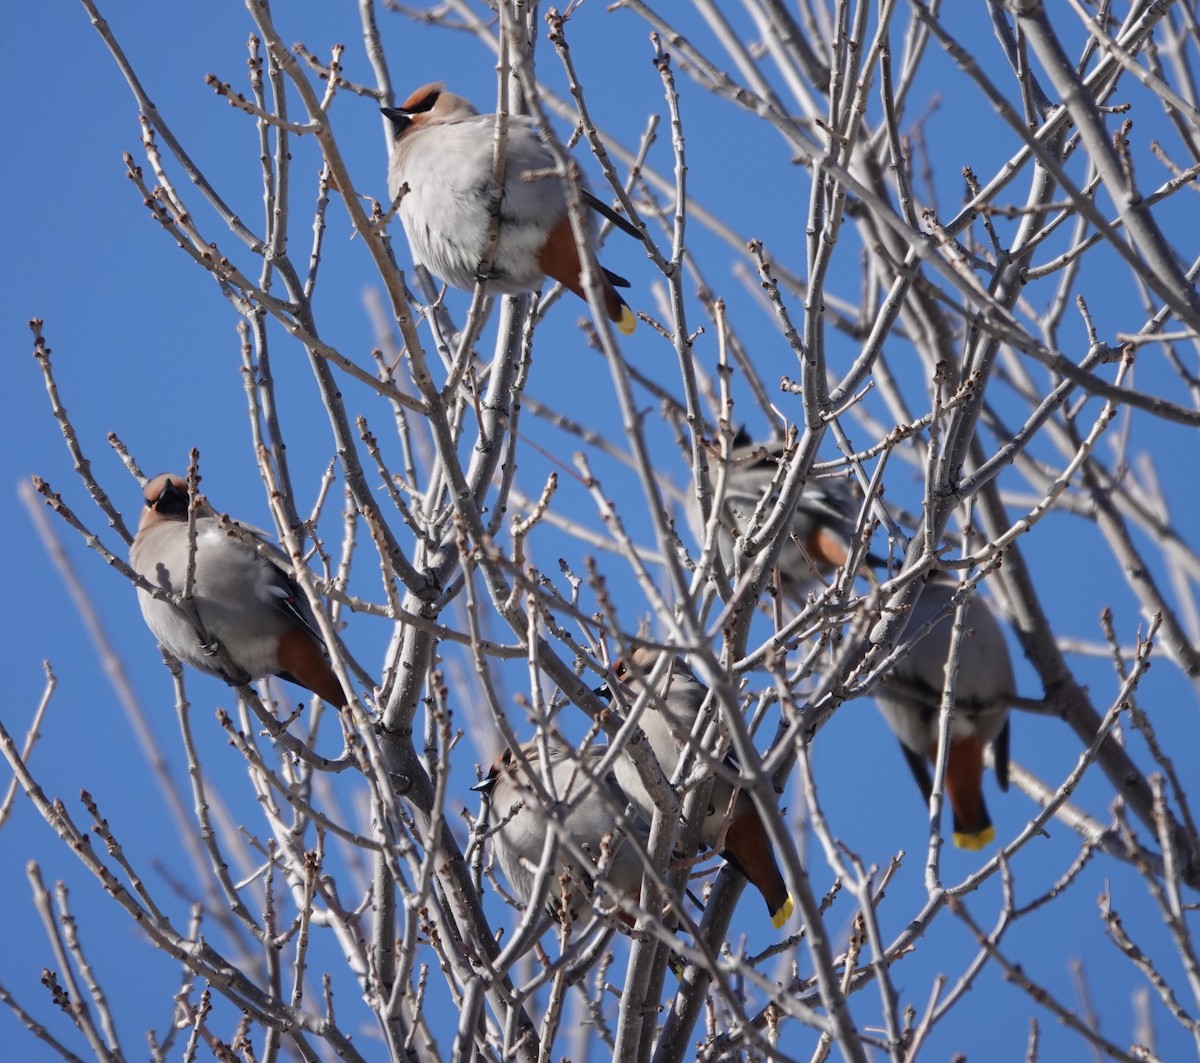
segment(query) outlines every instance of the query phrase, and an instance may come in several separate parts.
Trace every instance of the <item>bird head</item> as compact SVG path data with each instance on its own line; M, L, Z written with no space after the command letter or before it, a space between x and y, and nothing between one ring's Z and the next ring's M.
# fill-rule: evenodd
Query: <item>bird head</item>
M612 666L613 673L624 689L626 698L633 697L642 688L662 657L671 651L651 646L637 646L629 655L618 658ZM699 685L685 659L680 656L674 656L661 687L663 692L672 685L672 678L679 678L682 683L691 682ZM607 701L611 701L616 692L610 681L592 692Z
M187 480L179 475L164 473L154 477L147 482L144 489L144 508L141 519L141 526L160 520L183 521L188 520L189 494ZM211 508L202 495L197 497L197 515L211 515Z
M433 82L416 89L399 107L381 107L381 112L391 121L397 138L401 137L410 129L424 122L443 121L472 116L479 112L465 99L445 91L443 83Z
M475 784L470 788L474 791L490 797L500 777L501 773L505 768L509 768L513 760L513 755L511 749L505 748L493 763L490 769L480 782Z

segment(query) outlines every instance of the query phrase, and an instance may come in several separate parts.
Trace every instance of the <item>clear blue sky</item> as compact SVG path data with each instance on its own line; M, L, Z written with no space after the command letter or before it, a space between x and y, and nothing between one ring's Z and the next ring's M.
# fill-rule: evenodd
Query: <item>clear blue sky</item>
M202 450L207 490L222 510L269 527L246 426L235 313L209 278L158 228L124 173L123 151L143 162L134 99L80 6L56 3L9 5L1 16L12 85L5 119L10 158L4 169L8 213L2 327L8 362L0 426L8 557L7 695L0 713L7 729L21 736L43 689L42 659L50 659L60 680L32 765L47 793L62 797L80 823L79 787L91 791L135 858L147 864L173 827L83 623L16 496L18 485L41 474L100 532L108 531L78 486L32 358L27 318L44 318L62 396L97 474L132 522L139 495L104 441L116 431L149 472L182 468L192 445ZM0 840L0 890L6 912L0 981L82 1055L86 1047L54 1013L38 981L42 966L56 967L29 901L25 861L39 860L47 882L65 880L92 959L113 998L126 1050L136 1054L144 1027L164 1028L177 972L151 949L20 797ZM252 123L215 97L204 75L243 84L249 17L238 8L189 2L166 5L139 1L108 5L107 16L159 109L253 227L260 228L261 197ZM870 703L848 705L820 735L815 752L823 804L834 826L867 863L884 864L901 846L911 853L880 914L890 940L920 908L924 816L900 753ZM1116 907L1143 947L1167 958L1160 924L1137 878L1120 865L1097 860L1046 917L1022 920L1004 941L1007 951L1076 1008L1069 965L1082 960L1105 1035L1123 1045L1131 1041L1133 972L1103 940L1094 898L1109 881ZM798 166L785 183L763 175L789 173L782 144L681 77L693 195L747 233L781 244L800 267L808 179ZM588 87L605 79L600 125L632 140L661 99L644 27L628 13L609 14L594 0L570 24L576 59ZM1138 622L1128 592L1078 523L1052 518L1027 546L1062 633L1096 642L1101 605L1117 607L1123 640L1131 642ZM156 741L173 774L184 772L169 683L129 588L57 520L53 524L152 720ZM1074 1042L990 969L928 1046L931 1059L965 1047L973 1060L1018 1058L1031 1014L1039 1016L1045 1060ZM416 26L381 11L384 41L398 90L441 78L488 110L495 86L492 59L469 37ZM617 429L605 371L593 353L574 351L576 307L561 303L536 355L530 394L600 428ZM319 307L328 340L363 363L373 340L361 297L376 283L336 198L331 206ZM292 466L308 499L333 452L302 352L275 334L276 369L287 397ZM709 281L722 285L768 382L796 369L771 320L731 276L727 254L709 237L696 234ZM348 77L370 83L352 5L276 5L285 40L303 40L320 55L344 41ZM954 88L929 84L926 95L944 88L929 139L958 151L943 161L943 194L954 201L962 164L989 175L1005 155L988 125L956 124ZM1142 696L1187 780L1198 781L1183 755L1198 747L1196 694L1165 664L1152 670ZM933 972L959 977L974 950L961 927L944 918L894 974L906 1001L923 1008ZM372 102L346 94L337 103L338 138L362 189L383 197L386 148ZM1013 757L1052 781L1061 778L1079 753L1076 738L1055 721L1019 716L1013 727ZM1198 503L1177 472L1194 477L1194 438L1156 427L1141 442L1157 451L1178 525L1193 536ZM1070 863L1077 845L1067 828L1054 827L1049 838L1024 850L1014 867L1022 902L1048 889ZM213 706L229 702L220 684L192 677L188 682L206 751L240 785L239 765L213 723ZM604 261L634 282L633 305L650 306L651 273L638 248L613 240ZM676 375L670 352L643 327L627 348L641 369L668 385ZM1033 811L1021 794L999 795L989 776L988 800L1001 837L1012 837ZM1132 294L1099 285L1091 304L1103 327L1137 327L1137 316L1120 314ZM388 632L352 617L347 638L369 668L378 669ZM25 1061L52 1058L0 1007L0 1045ZM1163 1058L1180 1058L1189 1043L1153 1002ZM1079 803L1104 820L1112 791L1097 772L1081 789ZM1115 686L1102 662L1080 667L1097 703L1106 706ZM756 949L770 940L751 893L738 917ZM994 881L968 902L978 922L991 928L998 898ZM522 455L526 489L535 492L551 465L528 449ZM539 562L552 570L556 550L585 552L576 541L545 533ZM315 182L317 165L310 146L298 143L294 180ZM994 64L996 47L979 9L973 12L978 53ZM969 872L975 858L950 851L945 858L947 882ZM561 502L589 513L583 489L567 481ZM861 1022L876 1012L876 997L869 989L854 1009ZM663 474L681 484L685 473L661 432L671 462ZM548 49L538 60L556 87L563 82ZM715 365L712 335L697 344L697 359ZM1040 695L1032 671L1018 662L1023 691ZM665 115L656 163L669 168ZM407 265L407 248L396 225L397 256ZM223 247L235 239L205 220ZM448 1047L454 1019L439 1033Z

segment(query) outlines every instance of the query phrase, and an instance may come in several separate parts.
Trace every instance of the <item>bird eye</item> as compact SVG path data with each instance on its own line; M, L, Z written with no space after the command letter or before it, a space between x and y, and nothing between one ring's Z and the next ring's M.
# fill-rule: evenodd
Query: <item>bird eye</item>
M412 114L430 111L436 103L441 94L440 91L432 91L420 99L415 105L405 108L408 113Z
M619 658L613 666L614 674L619 678L624 678L628 671L626 663L623 658Z

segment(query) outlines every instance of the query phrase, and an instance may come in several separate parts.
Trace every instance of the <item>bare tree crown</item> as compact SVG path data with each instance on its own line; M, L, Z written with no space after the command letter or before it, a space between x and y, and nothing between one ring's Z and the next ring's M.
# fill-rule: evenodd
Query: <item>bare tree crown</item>
M157 1006L153 1058L344 1059L627 1060L978 1057L1168 1059L1200 1045L1200 962L1194 933L1200 840L1187 795L1197 707L1174 699L1200 676L1199 567L1188 479L1200 416L1200 231L1190 207L1200 166L1200 25L1184 1L930 3L571 4L566 11L510 1L360 4L345 46L297 39L286 6L247 0L249 76L218 70L207 82L253 136L259 215L235 211L251 190L210 177L187 121L158 106L134 47L86 0L82 5L139 107L141 150L124 165L152 223L130 240L170 240L233 310L244 393L218 417L246 415L253 446L241 468L215 468L196 447L185 476L147 477L182 458L109 438L124 477L66 412L88 401L49 350L53 327L33 321L34 353L81 488L34 479L30 513L51 551L69 524L140 603L167 666L187 774L153 776L177 830L154 868L131 857L100 802L45 792L34 746L55 698L0 713L0 745L15 777L0 808L0 830L22 793L61 841L61 872L100 884L121 916L76 930L65 887L51 895L38 860L28 873L49 943L42 999L25 980L0 992L27 1037L64 1058L123 1059L148 1020L113 1009L102 986L130 925L179 975ZM413 55L450 40L466 65L497 68L493 98L468 97L478 78L409 87ZM263 533L218 509L223 487L258 477L275 528ZM153 653L148 634L97 647L112 667ZM1075 967L1077 919L1114 968ZM163 714L117 682L115 696L135 722ZM1126 994L1125 1013L1091 1007L1091 992ZM321 420L292 415L316 400Z

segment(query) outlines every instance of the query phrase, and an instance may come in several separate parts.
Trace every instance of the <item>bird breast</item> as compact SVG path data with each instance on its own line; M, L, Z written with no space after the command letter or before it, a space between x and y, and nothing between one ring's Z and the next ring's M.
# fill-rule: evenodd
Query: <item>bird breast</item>
M966 610L964 636L960 643L955 686L955 714L952 738L978 734L989 743L1001 732L1008 712L1007 697L1015 690L1015 680L1003 633L986 603L973 597ZM953 614L942 619L894 668L895 684L883 679L876 694L879 707L905 746L915 751L925 751L936 735L937 721L953 629ZM912 636L938 611L944 607L953 591L931 584L917 604L905 633Z
M457 122L419 125L398 140L389 172L389 192L394 199L404 185L409 187L400 204L399 213L415 257L438 276L457 288L472 290L476 284L490 222L489 199L492 177L494 116L484 114ZM492 294L521 294L537 287L544 278L537 259L552 227L566 213L566 201L559 177L554 174L529 182L524 175L553 168L554 160L530 122L510 119L498 241L486 290Z
M526 905L532 902L536 877L548 839L546 816L551 810L573 848L560 839L549 884L549 894L556 903L561 903L563 889L561 877L567 877L572 894L571 913L574 918L594 891L594 879L608 835L607 883L616 891L636 896L640 887L642 868L634 848L616 830L616 812L625 806L625 796L609 785L601 793L598 785L594 787L569 758L554 758L552 772L560 803L556 810L542 809L532 788L523 784L518 775L506 770L493 794L493 815L501 824L496 832L494 852L507 879ZM592 750L588 756L597 762L603 754L602 750ZM524 800L524 805L514 813L516 802Z
M209 638L218 641L235 663L252 678L271 674L277 669L278 640L291 626L277 604L282 592L282 572L248 545L237 540L216 520L197 521L193 604ZM185 587L189 554L185 524L171 521L145 530L131 552L131 565L149 582L169 593L181 594ZM207 652L191 619L179 608L138 588L139 602L144 618L154 635L175 657L209 674L224 676L218 661Z

